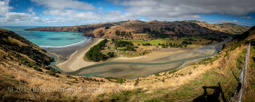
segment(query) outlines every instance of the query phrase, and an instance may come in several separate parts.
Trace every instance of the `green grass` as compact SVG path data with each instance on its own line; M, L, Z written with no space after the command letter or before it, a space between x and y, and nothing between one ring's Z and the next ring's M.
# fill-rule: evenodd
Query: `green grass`
M144 43L149 43L153 45L158 45L160 43L167 43L162 39L158 39L160 40L127 40L134 43L135 45L140 44L142 45Z
M119 78L117 79L117 83L123 84L121 83L125 82L125 79Z
M104 79L108 79L110 81L122 84L123 83L127 80L125 79L119 78L107 77Z
M177 72L179 69L176 69L172 70L168 72L169 74Z
M159 73L156 73L153 75L158 76L159 76Z
M128 41L132 42L136 47L139 43L141 45L145 43L149 43L154 46L158 46L158 44L162 44L171 43L181 44L183 42L181 41L186 41L191 38L195 41L190 41L194 44L192 45L199 45L204 44L210 42L210 41L203 38L194 36L195 37L188 37L172 38L167 38L163 39L162 37L162 39L148 40L126 40L124 41ZM215 41L214 43L216 43Z

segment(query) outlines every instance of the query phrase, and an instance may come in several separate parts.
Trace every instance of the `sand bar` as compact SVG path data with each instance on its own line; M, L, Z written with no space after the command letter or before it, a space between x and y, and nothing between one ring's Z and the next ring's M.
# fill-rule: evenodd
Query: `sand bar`
M84 56L89 49L97 44L104 39L101 38L93 38L91 42L82 48L79 49L74 52L68 59L69 60L63 61L65 62L58 63L55 65L65 72L69 72L77 70L80 68L95 64L97 63L95 62L89 62L84 60Z

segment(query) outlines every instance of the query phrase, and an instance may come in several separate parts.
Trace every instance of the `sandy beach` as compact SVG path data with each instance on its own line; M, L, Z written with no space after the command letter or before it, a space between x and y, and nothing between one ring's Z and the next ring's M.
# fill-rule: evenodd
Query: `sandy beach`
M68 59L69 60L67 60L63 62L57 62L56 65L58 67L65 72L71 72L79 69L80 68L95 64L97 62L89 62L84 60L84 56L89 49L97 44L104 39L100 38L94 38L90 40L92 41L91 42L82 48L81 48L77 50L72 54L71 55Z

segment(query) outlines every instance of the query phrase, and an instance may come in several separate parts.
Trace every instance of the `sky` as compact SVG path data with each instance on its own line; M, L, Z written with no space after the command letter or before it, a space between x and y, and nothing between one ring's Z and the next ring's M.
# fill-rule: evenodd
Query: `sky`
M136 20L149 21L153 20L164 21L172 21L193 20L204 21L210 23L216 24L227 23L232 23L241 25L254 26L255 24L255 0L0 0L0 26L62 26L83 25L106 22L111 22L131 20Z

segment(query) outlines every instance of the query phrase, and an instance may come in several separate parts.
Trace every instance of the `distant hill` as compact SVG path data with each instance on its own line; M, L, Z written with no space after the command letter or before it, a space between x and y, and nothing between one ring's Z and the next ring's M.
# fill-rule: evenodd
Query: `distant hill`
M242 44L246 44L251 43L253 46L255 43L255 26L252 27L247 31L242 34L234 36L233 40L230 42L226 44L225 43L225 47L230 48L233 50L234 49L241 46Z
M44 31L53 31L74 32L81 32L85 34L83 35L96 37L111 38L109 39L116 38L131 39L142 40L146 40L158 38L163 38L175 36L179 37L188 36L198 35L201 36L210 36L214 35L219 36L230 34L239 34L244 32L248 30L249 27L239 25L227 24L209 24L204 22L194 21L179 21L173 22L159 21L155 21L145 22L137 20L128 20L130 21L112 22L95 24L87 25L76 26L60 27L43 27L27 29L27 30Z
M210 24L205 22L199 21L189 21L187 22L192 22L197 24L203 27L208 28L208 29L222 32L235 35L237 34L241 34L247 31L247 29L248 31L250 27L246 26L233 24L231 23L215 24Z
M255 38L255 26L253 26L253 27L248 30L248 31L243 34L243 35L245 38L245 40L254 40Z

